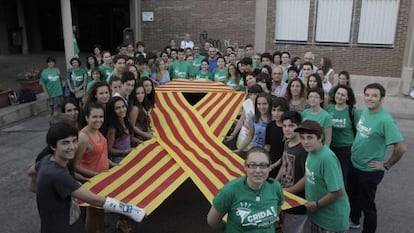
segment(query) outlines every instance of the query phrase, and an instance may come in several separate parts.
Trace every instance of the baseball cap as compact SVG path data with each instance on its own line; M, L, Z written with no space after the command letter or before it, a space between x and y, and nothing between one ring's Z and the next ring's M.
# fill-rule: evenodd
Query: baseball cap
M322 135L323 131L323 130L319 123L315 121L311 120L305 120L293 131L300 133L306 132L313 133L314 133L318 135Z

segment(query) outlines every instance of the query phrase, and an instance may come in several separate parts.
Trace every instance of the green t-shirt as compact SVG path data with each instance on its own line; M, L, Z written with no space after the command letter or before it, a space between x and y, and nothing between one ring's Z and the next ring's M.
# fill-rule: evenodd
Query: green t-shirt
M110 77L111 77L113 72L113 68L112 67L104 66L102 63L99 67L100 72L101 70L102 76L101 80L105 80L107 83Z
M261 233L275 233L274 223L279 220L278 211L278 207L282 205L284 201L283 191L279 182L277 181L265 182L260 190L252 190L246 183L246 175L230 182L223 187L216 196L213 201L213 206L222 214L228 214L228 217L225 232L228 233L240 233L244 232Z
M216 68L213 72L213 80L216 81L224 82L226 78L228 71L226 67L224 70L219 70L219 68Z
M303 110L301 116L302 114L303 121L306 120L311 120L315 121L319 123L323 129L328 129L326 128L332 127L333 123L332 121L332 117L330 115L327 111L323 109L316 114L312 114L311 112L311 108L308 108Z
M338 110L335 108L335 104L330 104L326 110L331 115L333 124L332 129L332 137L331 146L340 147L351 146L354 140L354 133L352 128L352 124L349 112L349 106L348 106L342 110ZM359 121L359 111L355 108L353 109L354 121L355 124Z
M260 63L259 66L256 66L256 64L254 61L252 64L253 71L255 69L262 69L263 65L263 64Z
M87 83L86 90L86 92L89 91L89 90L95 83L93 80L92 81Z
M233 88L234 89L238 88L239 86L238 82L237 84L236 82L236 78L234 77L229 77L228 81L227 81L226 85Z
M387 146L395 143L402 142L403 138L396 123L390 114L383 109L375 113L369 113L369 111L366 107L362 112L357 125L357 131L353 146L352 144L351 159L354 167L363 171L373 171L373 168L368 167L368 163L373 160L378 161L383 161L384 159Z
M151 77L150 73L146 70L142 70L140 73L140 77L142 78L146 77L150 78Z
M63 96L62 84L60 78L60 73L59 69L55 68L51 69L44 69L41 73L41 77L39 81L39 84L45 87L47 93L50 98L56 97L59 96Z
M205 73L205 74L200 71L197 74L196 72L195 79L198 80L208 80L212 81L213 79L213 77L211 73L209 72Z
M344 189L344 183L340 164L334 153L324 144L318 151L310 152L308 155L305 165L305 195L307 201L315 201L319 200L327 194L333 192ZM315 224L329 231L345 231L349 229L349 220L350 208L348 198L345 192L342 196L327 205L318 208L318 210L314 212L308 212L309 219Z
M196 57L194 57L194 59L193 66L197 67L197 70L199 70L201 65L201 63L204 59L205 61L205 56L200 55Z
M185 61L181 62L177 61L175 61L170 65L169 70L169 72L173 79L188 79L194 75L193 73L192 75L193 70L192 65L189 63Z
M67 81L71 83L72 88L76 88L80 87L83 83L85 74L87 74L87 70L85 68L81 68L76 70L70 69L69 69L65 76Z

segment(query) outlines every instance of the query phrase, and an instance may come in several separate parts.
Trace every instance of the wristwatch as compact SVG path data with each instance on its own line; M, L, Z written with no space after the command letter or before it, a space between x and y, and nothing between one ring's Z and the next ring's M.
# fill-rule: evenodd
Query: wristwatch
M384 163L383 166L386 171L388 171L390 167L389 167L387 163Z

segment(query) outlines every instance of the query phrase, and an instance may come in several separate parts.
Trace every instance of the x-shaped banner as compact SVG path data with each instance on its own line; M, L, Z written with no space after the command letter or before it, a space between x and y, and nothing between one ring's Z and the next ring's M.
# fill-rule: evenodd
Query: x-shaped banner
M144 207L149 215L173 192L188 178L192 180L210 203L223 185L236 178L244 175L243 160L224 145L222 141L240 110L245 97L245 93L235 91L221 83L197 81L175 81L156 89L156 105L151 114L154 137L135 148L119 165L94 177L83 186L100 195L109 196L133 204ZM301 205L306 201L285 191L285 204L281 207L285 209ZM189 104L182 93L207 93L204 97L193 106Z

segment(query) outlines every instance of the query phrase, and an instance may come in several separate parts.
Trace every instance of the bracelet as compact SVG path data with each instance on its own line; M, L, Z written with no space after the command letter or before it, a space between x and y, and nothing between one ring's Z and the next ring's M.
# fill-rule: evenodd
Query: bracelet
M319 207L319 204L317 199L315 203L316 205L316 209L320 208Z

